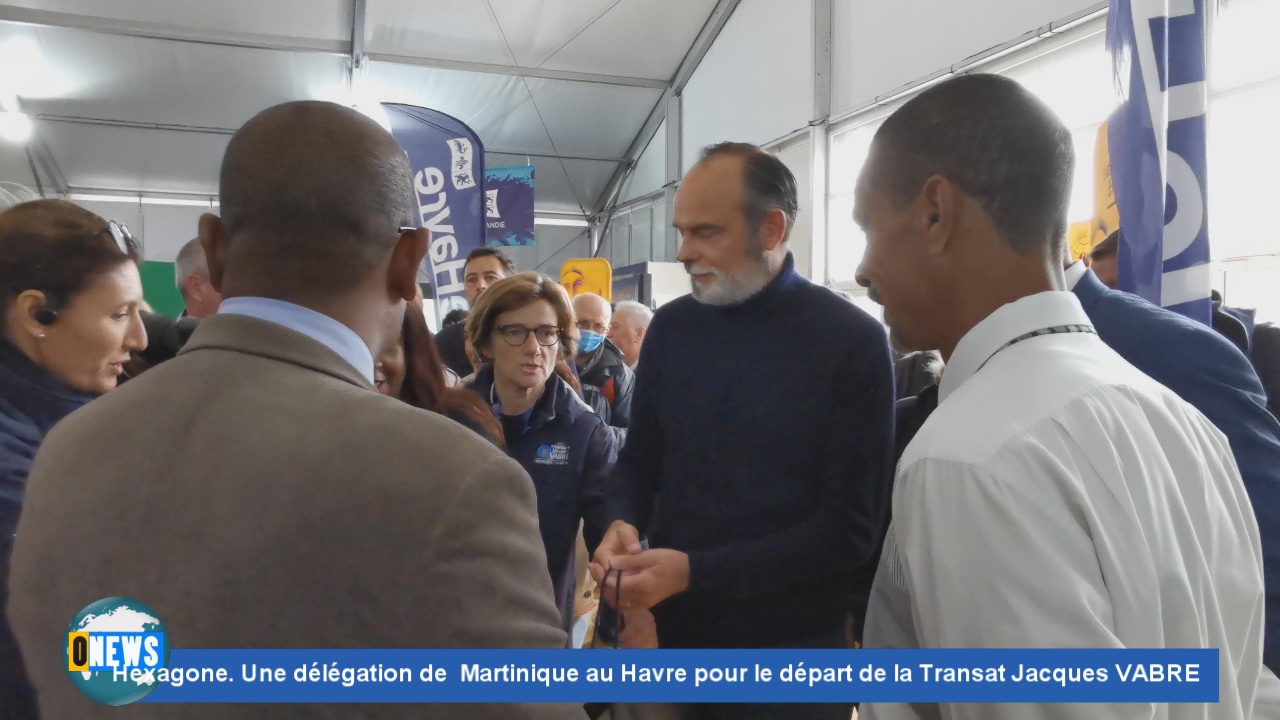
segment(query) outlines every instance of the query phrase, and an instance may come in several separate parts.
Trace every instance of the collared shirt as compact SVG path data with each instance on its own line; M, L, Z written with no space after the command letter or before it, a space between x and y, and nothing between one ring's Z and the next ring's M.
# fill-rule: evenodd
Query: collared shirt
M374 379L374 358L367 344L350 328L330 317L310 309L288 302L274 299L257 297L234 297L225 299L219 306L218 313L243 315L275 323L304 334L338 354L372 383Z
M1067 291L1072 291L1088 269L1084 262L1078 260L1065 269L1065 282Z
M1004 306L975 326L957 345L941 382L939 406L906 450L899 465L893 495L893 519L876 576L866 623L867 647L1030 648L1123 648L1201 647L1221 649L1219 705L1030 706L1026 705L863 705L863 719L950 718L1250 718L1260 677L1263 606L1262 564L1257 523L1225 437L1198 412L1124 361L1086 328L1092 327L1074 294L1047 291ZM1035 335L1011 345L1010 341L1046 327L1082 327L1084 331Z

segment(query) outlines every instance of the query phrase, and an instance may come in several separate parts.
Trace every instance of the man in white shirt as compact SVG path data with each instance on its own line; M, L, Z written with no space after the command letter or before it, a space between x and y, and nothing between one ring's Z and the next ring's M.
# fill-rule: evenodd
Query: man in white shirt
M866 705L861 718L1251 718L1262 665L1263 584L1257 523L1226 439L1200 413L1124 361L1099 339L1076 297L1065 291L1061 257L1074 161L1071 134L1045 105L1012 80L992 75L967 75L936 85L902 107L879 128L858 184L855 218L867 233L867 247L857 278L883 306L894 335L911 348L938 348L947 362L936 410L903 453L894 485L893 519L871 596L865 636L867 647L1042 648L1220 648L1220 703L1211 705Z

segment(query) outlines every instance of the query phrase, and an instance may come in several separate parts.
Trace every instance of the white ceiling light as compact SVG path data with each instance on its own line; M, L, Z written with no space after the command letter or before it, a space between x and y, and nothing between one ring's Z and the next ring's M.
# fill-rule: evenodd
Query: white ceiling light
M13 143L24 144L30 139L33 129L33 125L30 117L23 113L14 111L1 111L0 116L0 139Z
M535 217L534 222L535 225L555 226L576 227L588 227L588 222L584 219Z
M162 198L116 195L71 194L67 197L72 201L89 202L114 202L134 204L176 206L198 207L207 208L220 205L217 200L182 199L176 198Z

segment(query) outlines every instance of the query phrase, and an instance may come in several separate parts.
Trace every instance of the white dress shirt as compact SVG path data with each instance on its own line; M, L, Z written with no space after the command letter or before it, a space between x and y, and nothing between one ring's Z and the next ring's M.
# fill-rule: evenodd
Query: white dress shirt
M939 389L939 405L905 451L898 468L893 496L893 519L873 587L866 623L866 646L884 648L1120 648L1207 647L1220 649L1220 703L1207 705L863 705L862 720L913 718L992 719L1081 718L1250 718L1260 674L1263 603L1261 552L1253 511L1226 440L1199 412L1127 363L1098 338L1074 294L1047 291L1004 306L966 333L950 358ZM1049 327L1073 327L1074 332L1025 336Z

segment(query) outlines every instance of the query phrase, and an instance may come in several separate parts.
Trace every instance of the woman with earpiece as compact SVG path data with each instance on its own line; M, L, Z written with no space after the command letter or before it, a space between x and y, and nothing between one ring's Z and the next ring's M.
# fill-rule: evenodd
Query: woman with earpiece
M0 213L0 389L0 718L35 717L34 699L4 613L7 608L8 563L31 466L41 442L57 422L98 395L115 388L133 351L145 349L148 340L138 311L143 295L138 265L140 252L126 229L69 202L45 199L18 204Z

